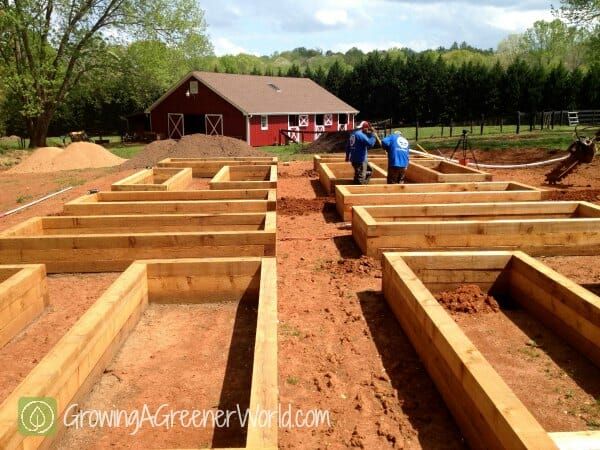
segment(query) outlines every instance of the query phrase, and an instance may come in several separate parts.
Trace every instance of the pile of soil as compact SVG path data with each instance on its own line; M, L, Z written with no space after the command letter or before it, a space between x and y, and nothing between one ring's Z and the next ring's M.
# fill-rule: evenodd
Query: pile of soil
M440 292L435 295L436 300L445 308L452 313L459 313L470 314L496 312L500 310L498 303L494 298L481 291L480 286L467 284L459 286L456 290Z
M254 149L245 142L241 140L224 136L210 136L203 134L193 134L182 137L179 141L173 140L167 140L155 141L146 146L143 150L122 165L122 169L132 169L150 167L154 166L160 161L166 158L199 158L222 157L262 157L267 156L264 152Z
M0 137L0 147L10 147L15 146L20 144L20 137L15 135L10 135L12 136L8 136Z
M303 148L302 152L314 154L326 153L341 152L345 151L346 146L350 133L349 131L338 131L336 132L327 132L323 134L315 141Z
M362 256L359 258L354 259L346 258L340 259L336 261L328 260L322 264L321 268L331 275L332 278L338 278L346 276L349 274L360 277L370 277L381 278L381 266L378 260L367 256Z
M110 167L118 165L123 163L124 159L120 158L99 145L87 142L77 142L71 144L64 149L57 147L43 147L36 150L27 158L21 163L7 171L7 173L40 173L93 168Z

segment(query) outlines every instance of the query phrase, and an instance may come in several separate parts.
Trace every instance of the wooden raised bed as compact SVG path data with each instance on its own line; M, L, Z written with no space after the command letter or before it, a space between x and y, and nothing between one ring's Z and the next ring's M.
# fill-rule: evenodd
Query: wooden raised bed
M430 203L434 204L453 203L501 202L514 201L539 201L543 199L543 191L531 186L515 182L476 182L472 183L434 183L354 186L336 186L336 206L339 214L346 220L351 220L353 206L374 205L396 205Z
M342 185L353 184L354 170L350 162L342 162L338 163L320 163L317 170L319 177L320 183L324 189L329 194L334 194L335 186ZM381 168L377 163L386 163L386 160L370 160L369 165L372 170L372 175L370 181L371 184L386 184L387 180L387 171Z
M0 349L43 312L49 301L45 267L41 264L33 264L31 265L6 265L0 266Z
M353 237L363 252L370 256L376 256L384 249L415 250L430 249L459 250L474 249L521 250L533 255L594 255L600 253L600 207L586 202L565 201L561 202L523 202L407 205L399 206L358 206L353 209L352 221Z
M74 272L106 272L123 270L136 259L235 256L274 256L276 240L276 212L250 214L182 215L70 216L33 218L0 233L0 264L11 263L45 263L48 273Z
M86 195L64 204L63 212L67 215L111 215L134 214L190 214L263 212L276 210L276 190L192 190L188 191L136 192L102 192Z
M278 411L277 344L277 295L275 258L218 258L212 259L156 260L134 262L74 325L0 406L0 449L31 449L50 447L56 437L24 437L18 432L17 405L20 397L54 397L58 404L58 427L62 429L62 416L68 406L81 400L94 385L110 362L149 303L181 303L238 302L243 298L256 302L258 309L255 338L249 410ZM270 426L262 428L249 422L247 429L246 448L277 448L277 419Z
M151 169L145 169L129 176L112 184L111 191L177 191L184 190L192 181L192 170L188 168L177 169L163 168L155 168Z
M337 154L334 153L330 154L317 154L313 155L313 167L315 171L318 171L318 166L322 163L332 163L345 162L345 154ZM368 153L369 161L374 162L382 167L387 167L387 153L383 150L370 150ZM410 161L414 160L435 159L426 156L410 153Z
M220 170L225 166L252 165L277 165L278 161L278 157L225 157L221 158L168 158L163 160L158 163L158 167L180 168L184 168L188 167L192 169L193 177L200 178L211 178Z
M383 293L394 314L412 343L472 448L507 449L598 448L600 433L591 431L547 433L431 293L452 290L462 284L476 284L496 297L508 296L594 363L600 366L600 298L522 252L417 252L413 253L383 253Z
M259 165L255 166L225 166L221 168L217 174L213 177L209 183L210 189L218 190L237 189L275 189L277 186L277 165Z
M488 173L466 166L446 161L432 160L425 159L412 162L409 166L406 175L406 181L414 183L439 183L462 182L480 182L492 180L492 175Z

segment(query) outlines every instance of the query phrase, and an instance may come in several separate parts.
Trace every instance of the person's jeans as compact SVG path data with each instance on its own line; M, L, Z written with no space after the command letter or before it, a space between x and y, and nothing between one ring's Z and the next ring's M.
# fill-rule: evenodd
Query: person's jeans
M372 174L372 170L369 166L367 161L360 163L352 163L354 170L354 181L353 179L354 184L364 185L368 184Z
M403 184L406 172L406 167L388 167L387 184Z

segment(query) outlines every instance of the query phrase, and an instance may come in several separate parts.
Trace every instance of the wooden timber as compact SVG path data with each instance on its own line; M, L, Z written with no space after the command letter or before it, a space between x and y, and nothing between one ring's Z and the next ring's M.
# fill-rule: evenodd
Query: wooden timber
M184 168L188 167L192 169L193 177L200 178L211 178L217 174L224 166L253 165L277 165L278 161L278 157L224 157L220 158L168 158L161 161L157 164L159 167L180 168Z
M475 182L492 181L492 175L488 173L466 166L446 161L424 159L411 162L406 173L406 181L413 183L442 183Z
M333 153L329 154L317 154L313 155L313 167L315 171L318 171L318 166L322 163L332 163L345 162L345 154L341 153ZM368 153L369 157L369 161L376 162L376 164L382 167L387 167L387 153L383 150L370 150ZM409 159L413 160L434 159L430 157L415 154L411 154Z
M496 297L508 297L517 302L537 319L586 356L595 364L600 366L600 298L522 252L490 251L486 252L439 252L383 253L383 293L394 314L414 346L472 448L510 449L592 448L600 442L600 433L584 431L575 433L549 433L545 431L434 297L432 293L454 289L462 284L475 284Z
M150 215L34 217L0 233L0 263L45 263L48 273L122 271L135 259L234 256L274 256L276 240L276 212L242 214Z
M277 165L257 165L255 166L225 166L213 177L209 183L210 189L220 190L235 189L277 189Z
M177 191L184 190L192 181L192 170L188 168L173 169L171 168L155 168L151 169L145 169L129 176L112 184L111 191Z
M192 190L190 191L173 191L151 192L134 191L130 192L102 192L86 195L65 204L63 210L64 215L114 215L137 214L199 214L259 212L276 211L276 190Z
M319 177L320 183L324 189L328 194L334 194L335 186L342 185L353 184L354 172L352 165L348 162L343 162L339 163L320 163L317 170ZM381 162L378 160L370 160L369 165L373 171L370 181L371 184L385 184L387 181L387 171L383 169L376 163ZM382 159L381 163L386 163Z
M45 267L41 264L33 264L31 265L6 265L0 266L0 349L40 315L49 302Z
M476 249L487 250L521 250L533 255L594 255L600 253L600 207L586 202L563 201L559 202L518 202L408 205L394 206L356 206L353 210L352 221L353 237L363 252L372 257L387 249L410 250L435 249L454 250Z
M337 211L344 220L351 220L353 206L376 205L399 205L429 203L437 204L448 203L468 203L491 202L524 201L539 201L543 199L543 191L531 186L515 182L473 182L469 183L435 183L357 186L358 185L342 186L336 186L335 194Z
M136 261L120 276L47 354L0 406L0 448L7 450L49 448L56 436L42 437L23 436L18 432L17 407L20 397L56 397L60 419L71 403L76 403L87 394L100 377L136 323L149 302L173 303L186 302L202 303L217 301L236 301L248 296L257 302L258 308L250 400L250 410L278 411L277 336L277 309L276 262L274 258L242 258L187 259ZM277 420L273 420L272 426L261 428L260 424L248 423L245 449L276 449L278 436ZM62 428L62 420L58 420L59 436Z

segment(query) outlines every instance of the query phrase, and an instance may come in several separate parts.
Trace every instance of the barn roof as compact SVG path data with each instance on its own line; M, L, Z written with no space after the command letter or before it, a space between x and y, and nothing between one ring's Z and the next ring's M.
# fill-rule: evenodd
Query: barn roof
M147 110L148 113L157 106L176 89L193 77L240 110L243 114L286 114L319 113L359 113L356 109L341 100L337 97L308 78L299 78L249 75L232 74L195 71L190 73L168 91Z

